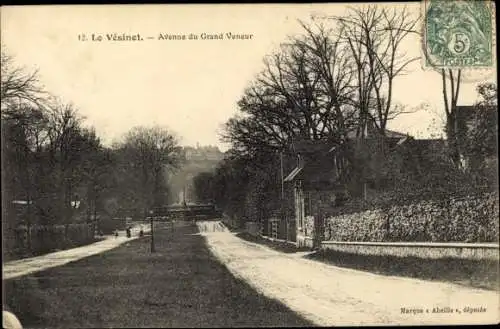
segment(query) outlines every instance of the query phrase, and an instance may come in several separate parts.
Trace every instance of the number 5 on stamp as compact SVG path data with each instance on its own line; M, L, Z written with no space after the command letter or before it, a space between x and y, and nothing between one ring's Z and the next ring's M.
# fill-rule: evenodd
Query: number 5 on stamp
M423 36L424 40L425 66L437 68L457 68L492 67L494 63L493 31L495 27L492 21L493 8L491 1L479 0L424 0L424 27Z

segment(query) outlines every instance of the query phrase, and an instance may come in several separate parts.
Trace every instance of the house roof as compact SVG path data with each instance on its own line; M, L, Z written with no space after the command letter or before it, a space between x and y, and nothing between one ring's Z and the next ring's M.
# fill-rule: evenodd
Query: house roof
M408 146L414 149L416 148L429 151L430 152L438 153L443 152L446 144L446 141L443 139L413 139L413 138L408 140Z
M325 155L335 150L337 143L333 140L322 139L318 140L299 139L293 140L290 144L290 151L294 153L314 153L316 154L321 153ZM390 130L386 130L385 134L385 138L390 139L398 139L398 140L410 137L406 134ZM376 128L372 128L368 129L368 136L366 136L367 141L368 140L372 139L378 134L375 129ZM352 140L356 139L356 131L352 130L347 135L348 139Z
M402 139L408 137L408 134L405 134L398 132L390 130L386 130L386 138Z
M338 179L335 168L334 163L332 158L324 157L320 157L312 159L305 164L301 164L293 169L287 176L284 180L284 182L291 182L298 179L302 179L305 181L315 183L335 183Z
M292 152L297 153L323 153L325 154L330 152L335 145L333 142L326 140L297 140L291 142L290 148Z

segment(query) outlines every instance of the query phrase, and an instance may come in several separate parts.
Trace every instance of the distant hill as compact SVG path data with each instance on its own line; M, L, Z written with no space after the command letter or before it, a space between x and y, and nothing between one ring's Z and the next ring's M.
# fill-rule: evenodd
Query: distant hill
M190 202L194 201L193 194L193 178L198 174L202 172L213 172L218 164L224 157L224 153L220 151L218 147L214 146L202 146L192 147L188 146L183 148L186 161L178 171L171 175L169 180L170 194L169 203L177 203L182 201L182 194L185 187L186 191L186 201Z

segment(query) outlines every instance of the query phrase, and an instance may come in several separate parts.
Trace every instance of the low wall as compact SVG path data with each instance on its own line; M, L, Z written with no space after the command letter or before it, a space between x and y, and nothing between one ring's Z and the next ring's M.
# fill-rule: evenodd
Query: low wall
M323 241L321 245L321 249L326 250L330 250L361 255L387 256L404 257L414 257L426 259L437 259L448 258L474 260L499 260L499 245L491 243L443 243L381 242L355 242Z

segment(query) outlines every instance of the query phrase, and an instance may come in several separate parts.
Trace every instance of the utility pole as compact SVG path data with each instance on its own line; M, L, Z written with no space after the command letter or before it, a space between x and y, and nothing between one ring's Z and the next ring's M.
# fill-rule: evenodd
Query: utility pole
M280 156L281 178L281 199L284 200L284 176L283 159L283 151L280 152Z
M281 213L285 218L285 226L286 230L285 239L287 241L289 241L289 223L287 214L285 212L285 208L284 201L285 203L284 190L284 171L283 154L283 150L281 150L280 153L280 168L281 188L281 197L280 201L281 209Z
M151 244L150 249L151 253L153 253L155 252L154 235L153 229L154 229L153 217L154 213L153 210L151 210L149 211L150 219L150 224L151 240L150 238Z

